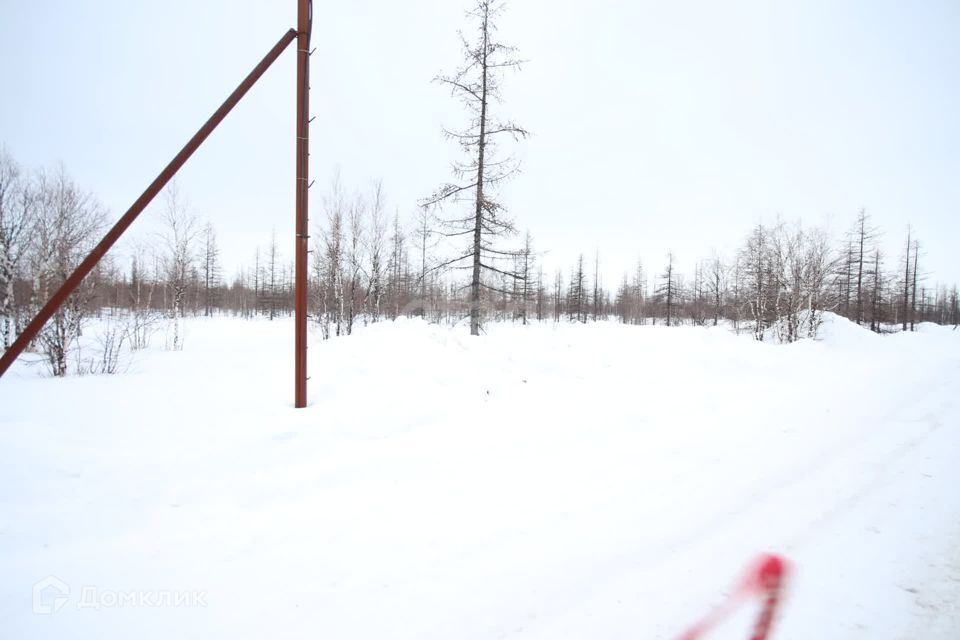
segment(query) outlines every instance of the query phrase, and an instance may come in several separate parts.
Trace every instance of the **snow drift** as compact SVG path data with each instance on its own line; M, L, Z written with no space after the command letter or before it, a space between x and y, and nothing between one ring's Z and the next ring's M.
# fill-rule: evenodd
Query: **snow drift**
M191 321L185 352L146 351L124 375L45 379L21 363L0 384L0 624L9 637L255 638L304 636L330 638L671 638L725 597L731 582L758 552L786 554L796 570L774 638L956 638L960 632L960 506L955 487L960 486L960 335L945 329L882 337L829 317L822 339L783 346L760 344L721 329L588 325L490 326L484 337L407 320L369 326L350 338L312 342L309 409L292 410L292 324L219 319ZM745 611L711 637L742 638L754 612ZM32 588L50 576L57 580L39 604L61 603L56 613L38 613Z

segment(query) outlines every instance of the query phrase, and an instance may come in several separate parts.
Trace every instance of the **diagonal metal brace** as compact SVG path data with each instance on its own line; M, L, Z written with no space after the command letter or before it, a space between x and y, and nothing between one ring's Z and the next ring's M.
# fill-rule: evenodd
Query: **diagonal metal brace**
M42 328L95 266L176 173L278 57L297 37L297 32L290 28L170 162L64 282L26 327L0 359L0 376L2 376L35 338Z

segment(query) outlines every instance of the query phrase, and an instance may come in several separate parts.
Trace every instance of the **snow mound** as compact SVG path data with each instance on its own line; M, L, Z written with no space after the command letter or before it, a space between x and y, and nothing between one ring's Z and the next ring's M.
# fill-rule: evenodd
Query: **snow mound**
M818 334L818 339L829 346L852 347L873 344L875 340L882 338L882 336L844 317L831 312L824 312L823 321Z

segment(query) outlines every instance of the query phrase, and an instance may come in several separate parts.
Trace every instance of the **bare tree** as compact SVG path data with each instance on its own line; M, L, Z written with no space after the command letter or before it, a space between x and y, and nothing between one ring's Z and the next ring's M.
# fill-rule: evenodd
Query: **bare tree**
M960 295L958 295L958 289L955 283L950 294L949 307L949 315L948 324L952 324L955 330L960 324Z
M388 265L388 295L390 299L390 306L391 318L395 319L399 316L408 296L407 286L410 280L406 276L409 263L406 246L406 238L400 223L399 212L395 211L393 226L393 232L390 239L391 249Z
M920 248L919 241L915 239L913 245L913 267L911 277L912 281L911 288L910 328L910 332L915 330L915 320L917 307L916 303L917 295L917 290L919 278L918 274L919 262L919 250Z
M702 261L697 263L695 267L693 284L690 290L690 297L689 304L691 320L695 326L704 326L706 323L706 291L704 271L704 265Z
M517 275L497 266L499 259L514 255L494 247L493 240L497 237L514 232L513 224L506 219L504 206L493 198L496 186L517 172L519 166L512 158L495 158L495 140L504 135L516 140L527 135L525 130L511 121L497 119L492 113L494 105L499 104L502 71L520 66L513 47L496 42L496 19L505 7L503 0L478 0L468 15L477 22L477 39L471 42L461 34L465 62L453 75L438 77L438 81L451 89L452 94L460 100L470 115L470 123L463 130L445 130L446 135L458 142L469 159L454 164L453 171L458 182L445 184L422 203L427 206L436 205L446 201L458 202L466 200L472 202L472 211L466 216L446 219L447 237L470 237L471 241L468 249L447 262L448 265L470 261L470 335L479 335L481 287L498 289L484 282L482 273L513 277Z
M758 225L748 238L735 266L734 283L735 297L739 299L742 289L754 320L753 330L755 339L763 340L767 329L773 329L778 341L789 343L805 337L815 338L822 321L822 315L828 303L829 282L836 270L826 235L821 229L804 230L800 224L786 224L781 222L771 229ZM741 285L740 264L745 280Z
M345 316L344 283L345 261L344 201L338 175L334 175L330 194L325 201L327 217L327 227L325 235L325 276L327 281L324 288L329 293L326 305L328 312L327 322L332 322L335 328L335 335L339 337L344 329L343 324Z
M879 248L874 248L873 254L869 270L870 279L867 294L870 305L870 329L877 333L881 333L883 317L882 313L884 298L884 288L886 283L886 279L882 272L882 263L883 257Z
M706 290L709 296L712 310L712 322L713 326L717 326L723 311L727 287L727 272L719 256L714 254L710 260L706 268Z
M274 229L271 234L271 240L267 250L266 263L266 271L264 279L264 286L266 290L266 294L268 311L268 319L272 321L277 315L277 304L279 296L278 275L279 249L276 240L276 233Z
M911 270L911 230L908 225L908 233L907 237L904 261L904 274L902 284L902 299L901 303L902 323L902 331L907 331L910 305Z
M592 318L595 323L597 321L601 310L601 290L599 268L599 249L595 253L594 277L592 297Z
M585 310L586 302L586 275L584 269L584 259L583 254L580 254L575 268L571 275L570 282L567 293L568 305L568 311L571 320L585 323L587 320L587 314Z
M780 223L770 231L768 248L769 254L767 262L769 271L767 283L770 288L770 295L768 300L772 300L772 321L779 341L789 343L800 339L803 320L803 312L807 302L806 254L804 250L806 239L804 231L799 224L791 225Z
M747 302L754 320L753 329L754 338L760 342L764 339L765 332L771 321L771 317L769 301L769 278L770 274L769 263L768 230L761 224L756 226L754 230L748 238L746 245L741 252L747 298Z
M737 252L734 256L730 274L731 279L730 294L730 306L734 332L739 335L740 331L740 326L743 304L742 294L743 290L743 260L741 252Z
M647 277L643 267L642 260L638 259L631 284L632 294L632 305L631 314L636 324L646 324L645 308L645 304L647 293Z
M164 251L163 261L167 287L171 290L172 297L170 304L171 322L169 347L173 350L180 350L183 346L183 330L181 325L185 312L186 295L196 258L196 244L200 231L197 219L189 210L186 200L181 194L176 183L171 183L163 192L166 229L162 236Z
M515 280L517 293L515 302L523 325L527 325L529 305L536 297L536 312L538 321L542 314L541 294L542 286L542 268L539 273L536 285L533 280L533 271L535 260L532 237L528 229L525 234L523 247L517 257L517 264L515 271L519 277Z
M30 243L31 229L35 221L37 202L36 185L23 175L19 166L4 147L0 147L0 318L2 318L2 345L4 350L8 348L12 342L16 323L16 311L14 283L20 270L21 262L27 252Z
M544 281L544 271L542 265L538 265L537 281L536 288L536 300L535 305L536 319L539 321L544 321L546 314L546 291Z
M330 299L329 282L327 276L326 248L327 244L323 231L318 229L313 233L313 249L311 253L312 259L311 265L313 282L311 287L315 319L320 326L323 339L328 339L330 335L329 312L328 306Z
M846 240L842 256L838 261L841 266L837 275L836 282L838 293L838 313L848 318L852 317L851 308L851 291L853 287L855 268L855 254L853 241L848 233Z
M414 221L415 227L412 231L416 241L416 249L420 266L417 278L417 302L412 310L414 315L422 317L426 316L426 306L428 298L429 278L435 270L436 265L431 264L428 253L435 245L430 212L427 207L418 207Z
M836 299L832 297L829 282L837 270L837 262L831 249L827 233L822 229L817 228L805 234L804 261L804 294L806 298L806 315L807 337L816 338L822 322L824 310L836 308Z
M204 226L203 237L203 284L204 306L204 315L210 317L214 303L213 293L220 283L219 251L214 230L212 224L208 223Z
M870 277L865 270L868 250L867 245L873 242L877 233L870 223L870 219L865 209L861 209L858 214L857 220L852 232L853 246L855 265L851 271L855 273L855 308L854 321L862 325L864 318L864 299L863 290L865 277Z
M347 306L347 334L350 335L357 315L357 309L365 307L365 300L364 289L361 282L363 259L364 229L363 220L366 204L362 196L358 193L355 197L349 216L349 253L348 260L350 269L347 280L347 290L346 294Z
M370 204L370 232L368 252L370 261L369 288L371 321L376 322L380 319L385 291L385 280L384 276L386 236L386 224L384 218L384 198L382 182L378 180L374 186Z
M554 297L554 321L558 323L562 313L562 303L563 299L562 292L563 285L562 278L562 274L559 269L555 273L553 299Z
M667 265L661 277L661 282L657 290L657 294L661 301L665 305L666 319L667 326L673 325L675 299L677 295L678 285L674 265L674 257L671 251L667 255Z
M254 263L251 275L253 288L253 315L259 315L260 311L261 287L262 280L260 253L260 247L255 247L254 258Z
M88 194L80 190L61 167L54 175L42 173L38 179L36 222L32 229L31 268L34 284L33 306L37 310L75 269L94 245L104 224L104 214L99 204ZM66 376L68 357L82 331L94 293L89 277L74 291L43 328L38 336L38 341L45 355L50 372L55 376Z
M140 350L147 347L152 336L161 320L161 315L152 308L152 301L156 277L151 277L147 271L146 249L139 245L134 250L131 260L130 279L130 302L129 317L126 329L128 342L132 351Z

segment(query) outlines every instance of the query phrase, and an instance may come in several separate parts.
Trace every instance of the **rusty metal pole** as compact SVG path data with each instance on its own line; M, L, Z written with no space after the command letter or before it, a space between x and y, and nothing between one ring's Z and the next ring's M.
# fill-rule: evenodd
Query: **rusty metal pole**
M295 233L295 408L302 408L307 406L307 325L308 303L308 279L307 270L309 229L308 220L308 188L309 128L309 61L312 24L312 0L298 0L297 45L296 168Z
M0 359L0 377L4 374L11 365L33 340L45 324L100 260L167 183L285 49L299 35L291 28L283 36L162 171L60 287L26 327Z

